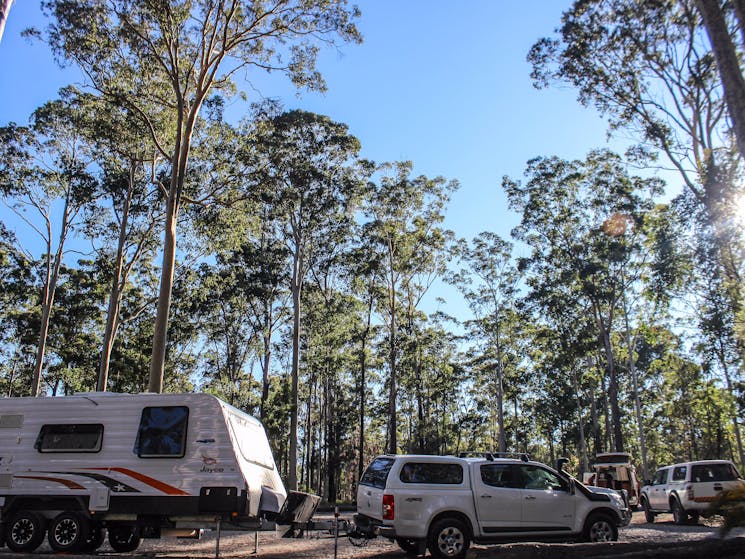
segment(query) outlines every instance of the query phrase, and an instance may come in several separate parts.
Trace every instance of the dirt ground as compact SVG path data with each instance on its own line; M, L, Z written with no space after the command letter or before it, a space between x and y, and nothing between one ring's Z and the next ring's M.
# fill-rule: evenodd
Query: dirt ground
M618 542L591 544L544 544L530 543L493 546L473 546L468 555L469 559L584 559L615 557L619 559L697 559L704 557L715 559L745 559L745 530L739 530L724 540L719 537L717 523L708 521L693 525L675 526L670 515L660 515L654 524L646 524L642 513L635 513L630 526L620 530ZM340 537L337 542L329 532L311 532L298 539L280 539L272 532L255 534L222 532L219 544L219 557L229 559L259 557L265 559L324 559L336 557L340 559L395 558L402 559L406 557L396 544L381 538L369 541L364 547L356 547L345 537ZM215 557L217 548L216 534L208 531L201 540L144 540L137 552L130 556L142 559L210 559ZM105 544L95 555L75 557L120 557ZM3 547L0 551L0 559L30 558L34 556L13 553ZM36 552L35 556L53 555L46 543Z

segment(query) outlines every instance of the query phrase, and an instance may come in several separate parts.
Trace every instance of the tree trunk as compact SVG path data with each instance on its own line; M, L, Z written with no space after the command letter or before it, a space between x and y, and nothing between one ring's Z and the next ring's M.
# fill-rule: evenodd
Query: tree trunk
M745 82L738 58L737 50L728 29L727 23L719 0L696 0L696 5L702 16L703 22L710 40L721 79L724 95L736 140L741 156L745 159ZM742 1L737 6L738 10L737 14L742 24Z
M736 17L738 21L738 26L740 30L741 34L741 39L742 43L741 48L745 49L745 0L733 0L733 4L735 12Z
M271 346L272 328L271 305L270 301L265 301L264 306L264 327L262 330L263 352L262 361L262 390L260 406L260 416L262 421L266 421L267 417L267 404L269 396L270 381L269 376L269 372L271 360Z
M154 329L148 391L154 393L162 393L167 342L167 333L175 266L177 213L176 192L171 192L168 199L165 222L165 233L161 277Z
M398 449L397 432L398 427L397 422L397 408L396 403L397 395L396 346L396 297L395 282L393 277L394 273L391 266L391 283L389 287L390 331L389 334L389 360L390 376L388 402L388 452L391 454L396 454Z
M619 386L610 337L610 332L602 318L600 309L595 305L595 315L605 354L607 367L608 389L607 393L610 407L611 417L612 441L612 451L617 452L624 452L624 445L621 421L621 413L618 398ZM609 326L612 322L612 318L607 321Z
M168 326L175 266L177 238L177 222L183 188L186 175L193 131L204 96L209 88L209 84L202 84L202 88L195 92L193 102L184 119L186 106L178 90L176 94L179 99L177 131L178 135L173 152L172 166L165 218L163 260L159 293L154 330L148 392L161 393L163 388Z
M554 443L554 437L553 430L548 427L546 433L549 444L549 464L556 464L556 455Z
M650 479L647 455L647 450L646 439L643 424L642 412L638 378L638 372L635 366L635 361L633 355L635 348L630 331L627 308L624 308L624 312L626 331L626 338L628 355L628 366L632 379L632 387L634 394L634 405L638 431L642 464L642 471L643 479Z
M602 450L602 431L598 415L597 406L594 387L589 397L592 427L593 442L594 456L603 451Z
M367 356L366 344L371 328L371 322L372 310L374 299L371 294L368 301L367 320L366 327L363 333L361 341L360 368L359 416L359 437L358 441L359 449L358 475L357 480L361 479L365 468L364 459L365 433L366 376Z
M327 383L326 400L327 410L327 424L326 445L328 449L327 465L327 480L328 502L334 504L338 501L338 491L337 478L340 467L340 450L339 446L340 442L337 436L339 429L336 411L335 394L337 388L336 383L333 378L328 378ZM331 372L327 370L327 377L331 375Z
M502 349L499 325L499 318L495 316L497 325L496 337L497 357L497 412L499 432L498 447L499 452L506 452L507 448L504 415L504 374L502 360Z
M10 10L14 0L0 0L0 40L1 42L4 30Z
M578 423L580 440L579 441L580 463L581 472L589 471L589 464L583 418L582 415L582 404L580 386L578 381L576 368L572 366L572 378L577 406L577 419Z
M309 375L308 384L307 412L305 421L306 437L305 447L304 466L301 471L301 479L305 486L311 488L313 481L313 466L312 462L315 442L315 432L313 424L313 407L314 395L316 391L316 381L315 374L311 371Z
M119 324L119 315L123 290L126 279L123 272L124 268L124 248L126 241L131 202L135 184L134 168L130 165L129 181L122 212L122 219L120 225L114 273L112 278L103 343L99 366L99 370L96 391L106 391L108 379L110 359Z
M69 225L70 213L70 195L69 191L64 205L61 228L57 249L50 267L49 260L47 260L47 270L46 279L42 294L42 312L38 345L32 379L32 396L39 396L41 391L41 379L51 314L63 256L65 243ZM47 221L47 253L51 254L51 226Z
M300 350L300 333L301 311L300 307L302 283L302 257L298 243L298 247L294 255L292 285L293 318L292 333L292 353L290 399L290 418L289 465L287 483L289 490L297 490L298 415L299 356Z

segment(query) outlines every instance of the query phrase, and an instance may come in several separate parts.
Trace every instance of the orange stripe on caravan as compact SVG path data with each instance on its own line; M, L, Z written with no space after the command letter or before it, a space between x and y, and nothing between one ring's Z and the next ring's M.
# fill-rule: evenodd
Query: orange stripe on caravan
M61 478L57 478L42 476L33 476L15 475L14 477L18 478L38 480L55 482L64 485L70 489L79 489L83 490L85 487L73 481Z
M116 468L86 468L90 470L107 471L114 471L130 477L154 488L168 495L190 495L188 493L165 483L141 473L125 468L114 467Z

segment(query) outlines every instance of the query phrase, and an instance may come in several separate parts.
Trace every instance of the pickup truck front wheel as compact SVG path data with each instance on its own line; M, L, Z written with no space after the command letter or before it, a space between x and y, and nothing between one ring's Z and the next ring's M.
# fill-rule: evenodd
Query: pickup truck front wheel
M618 538L618 532L616 524L608 514L602 513L593 513L586 519L584 530L584 540L590 542L601 542L616 541Z
M470 545L470 537L467 529L463 522L456 518L447 517L435 521L430 528L428 536L427 546L432 556L437 559L460 559L464 557Z
M646 498L642 497L642 507L644 512L646 523L654 523L655 519L655 513L651 511L650 506Z

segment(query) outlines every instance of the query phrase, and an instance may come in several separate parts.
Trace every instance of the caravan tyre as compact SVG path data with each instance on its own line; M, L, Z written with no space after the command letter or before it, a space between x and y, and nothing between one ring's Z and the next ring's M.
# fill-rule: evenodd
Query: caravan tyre
M103 544L105 537L105 532L103 527L98 523L93 523L90 529L88 538L80 545L79 550L85 552L91 552L96 550Z
M113 550L117 552L124 553L134 551L140 545L140 537L136 533L134 527L126 526L112 526L108 528L108 537L109 543Z
M59 552L64 552L76 550L85 543L89 536L90 524L80 513L68 511L58 514L51 522L48 529L48 542L53 550Z
M4 539L8 548L15 552L32 552L40 545L44 537L46 523L44 517L33 511L24 511L22 510L13 515L5 525Z

